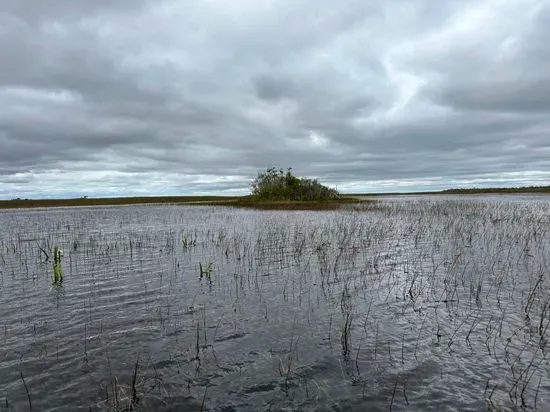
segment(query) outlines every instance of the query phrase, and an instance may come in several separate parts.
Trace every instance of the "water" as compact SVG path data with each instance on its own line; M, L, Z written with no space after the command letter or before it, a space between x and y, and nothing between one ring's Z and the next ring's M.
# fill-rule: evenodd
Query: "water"
M550 200L467 197L422 198L405 201L393 199L362 211L298 212L256 211L219 207L187 206L135 206L0 211L0 375L0 410L9 410L113 410L209 410L218 411L297 410L325 411L342 410L485 410L491 405L505 409L543 409L550 401L550 383L546 341L550 315L548 269ZM52 286L53 264L40 249L51 255L55 245L63 248L63 286Z

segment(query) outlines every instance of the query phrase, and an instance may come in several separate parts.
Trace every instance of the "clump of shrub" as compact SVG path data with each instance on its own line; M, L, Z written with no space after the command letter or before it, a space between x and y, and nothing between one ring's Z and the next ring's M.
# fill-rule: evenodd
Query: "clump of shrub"
M284 169L269 168L265 171L258 174L251 185L253 197L260 200L287 201L322 201L337 200L341 198L340 194L336 189L330 188L319 183L317 179L299 178L292 174L292 168Z

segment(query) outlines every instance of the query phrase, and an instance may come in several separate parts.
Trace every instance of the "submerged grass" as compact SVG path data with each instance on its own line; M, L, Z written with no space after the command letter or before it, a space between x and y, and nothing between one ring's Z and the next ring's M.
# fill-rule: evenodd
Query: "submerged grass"
M0 307L7 308L0 337L7 353L0 365L0 387L7 387L15 410L27 407L26 381L36 410L63 405L99 405L108 410L154 410L153 401L176 410L175 402L186 402L179 410L230 410L235 405L259 410L267 398L275 409L303 409L332 402L337 407L355 402L358 409L443 410L451 404L462 410L500 410L536 409L550 394L547 338L550 327L549 238L549 202L517 203L445 200L392 202L260 202L240 197L224 205L279 209L324 207L329 203L344 210L336 213L264 213L226 208L95 208L85 210L0 213ZM63 265L71 280L63 289L49 290L39 286L50 282L51 261L56 262L55 244L64 249ZM56 394L53 389L75 380L74 390ZM12 366L22 357L26 382ZM149 362L136 362L135 348L149 357ZM44 369L51 371L45 384L40 381ZM374 213L355 213L356 208Z
M62 253L61 249L57 246L55 246L54 249L53 253L54 257L53 266L53 285L56 286L61 286L63 281L63 271L61 265Z
M205 277L209 280L211 280L211 276L213 269L213 264L212 262L208 262L203 267L202 263L199 263L199 268L200 278L201 280L204 276Z

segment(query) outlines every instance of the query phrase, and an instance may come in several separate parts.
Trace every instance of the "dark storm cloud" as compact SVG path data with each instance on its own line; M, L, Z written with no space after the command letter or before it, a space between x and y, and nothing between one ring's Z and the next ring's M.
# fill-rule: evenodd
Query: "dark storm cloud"
M307 0L276 0L269 2L200 0L54 1L6 0L0 6L0 198L72 194L198 193L247 190L248 180L259 170L273 165L294 167L296 173L318 177L345 190L363 191L392 188L427 188L471 182L544 183L550 176L550 42L550 1L520 1L400 1L377 2L320 0L314 6Z
M466 111L526 112L537 112L548 113L550 109L550 78L530 79L513 78L500 80L460 82L447 86L440 93L437 100L442 103L447 104L459 109Z
M278 79L273 77L263 76L255 81L256 92L258 97L269 102L277 102L284 98L288 98L290 99L295 98L298 94L298 85L291 79Z

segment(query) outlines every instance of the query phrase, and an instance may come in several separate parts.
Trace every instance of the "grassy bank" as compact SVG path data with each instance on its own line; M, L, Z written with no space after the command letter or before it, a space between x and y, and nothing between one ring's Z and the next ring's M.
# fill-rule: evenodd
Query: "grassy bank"
M188 204L208 202L216 202L221 203L235 200L237 197L211 196L161 196L159 197L129 197L107 198L87 198L87 197L67 199L24 199L0 200L0 208L25 208L48 207L92 206L123 205L148 204Z
M261 200L256 199L249 196L238 197L216 196L172 196L170 197L131 197L109 198L85 198L63 199L26 199L0 200L0 209L23 208L52 207L93 206L125 205L154 204L175 204L225 206L229 206L247 208L251 208L261 210L335 210L346 204L353 204L369 202L374 202L371 200L367 201L349 197L336 200L322 201L283 201Z
M348 205L377 202L373 200L360 200L356 198L346 197L335 200L317 201L304 201L282 200L261 200L248 196L235 199L227 202L222 205L227 206L247 208L261 210L335 210L340 208L345 205ZM218 205L221 203L212 202L207 202L207 204Z
M434 191L397 192L373 193L350 194L347 196L384 196L407 195L423 195L446 194L527 194L531 193L536 194L550 194L550 186L527 186L523 187L506 187L484 188L457 188Z
M263 200L247 196L236 197L224 196L179 196L137 197L98 198L46 199L24 199L0 200L0 209L19 208L54 207L85 206L128 205L143 204L195 204L220 205L250 208L262 210L334 210L346 204L353 204L371 202L373 200L358 200L357 196L374 196L379 197L395 195L465 194L526 194L531 193L550 194L550 186L529 186L514 188L460 188L431 192L400 192L351 194L339 199L320 201L267 200Z
M543 193L550 194L550 186L526 186L528 187L502 188L463 188L449 189L441 191L441 193L456 194L481 194L500 193L504 194L525 193Z

